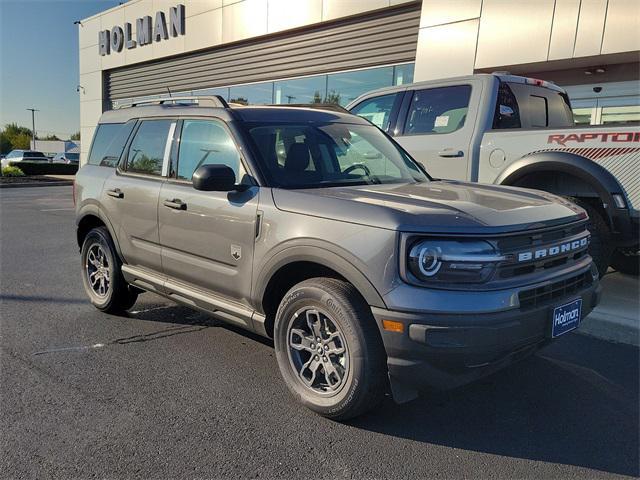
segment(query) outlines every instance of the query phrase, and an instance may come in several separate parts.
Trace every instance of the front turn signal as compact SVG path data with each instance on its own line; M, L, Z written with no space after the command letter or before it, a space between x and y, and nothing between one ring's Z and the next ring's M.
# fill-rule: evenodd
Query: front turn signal
M403 323L397 321L387 320L382 320L383 329L388 331L402 333L404 329L404 327Z

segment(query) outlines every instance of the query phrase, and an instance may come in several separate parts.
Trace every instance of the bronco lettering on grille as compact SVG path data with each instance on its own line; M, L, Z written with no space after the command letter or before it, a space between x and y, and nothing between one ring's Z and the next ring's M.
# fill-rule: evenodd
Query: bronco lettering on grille
M540 259L548 257L552 257L562 253L567 253L586 247L589 242L589 237L583 237L583 238L576 240L549 247L544 247L539 249L517 253L517 262L522 262Z

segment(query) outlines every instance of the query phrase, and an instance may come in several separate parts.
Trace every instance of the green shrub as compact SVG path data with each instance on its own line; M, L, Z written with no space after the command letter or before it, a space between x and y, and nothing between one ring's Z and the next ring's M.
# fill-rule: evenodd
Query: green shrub
M25 175L23 171L19 168L14 166L8 165L10 166L3 167L2 170L2 175L8 177L21 177Z
M37 162L10 162L11 166L19 167L23 171L25 175L31 176L36 175L49 175L53 174L62 175L74 175L78 169L78 164L49 163Z

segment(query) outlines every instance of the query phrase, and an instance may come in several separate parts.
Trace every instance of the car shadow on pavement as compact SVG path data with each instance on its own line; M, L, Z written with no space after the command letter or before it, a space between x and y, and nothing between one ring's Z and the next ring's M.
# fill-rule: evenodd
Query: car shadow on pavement
M389 400L380 409L349 422L353 427L422 442L473 451L553 463L574 465L607 472L635 476L639 476L638 407L638 348L605 342L577 334L571 334L532 357L481 381L452 391L428 394L410 403L398 406Z

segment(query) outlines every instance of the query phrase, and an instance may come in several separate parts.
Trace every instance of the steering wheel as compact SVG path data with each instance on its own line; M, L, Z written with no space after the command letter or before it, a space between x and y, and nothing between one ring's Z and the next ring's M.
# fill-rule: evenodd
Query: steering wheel
M360 169L364 171L367 177L371 177L371 172L367 165L362 163L358 163L350 166L346 168L343 172L344 174L348 174L352 172L353 170Z

